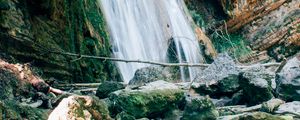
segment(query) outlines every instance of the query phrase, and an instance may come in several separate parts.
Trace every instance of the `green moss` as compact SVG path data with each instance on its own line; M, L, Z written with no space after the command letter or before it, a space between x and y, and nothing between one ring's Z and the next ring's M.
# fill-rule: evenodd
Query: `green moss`
M0 35L0 50L11 55L17 59L17 62L29 62L34 61L33 65L41 69L43 77L54 77L62 82L100 82L110 80L120 81L120 77L115 65L112 62L108 61L89 59L79 59L76 61L72 61L78 57L67 56L49 53L49 51L58 51L89 55L110 57L111 53L110 39L106 27L104 16L101 12L97 1L87 0L63 0L41 1L37 2L32 0L13 2L5 0L3 4L8 4L11 9L3 11L1 11L0 23L0 27L6 29L1 29L1 32L6 33L9 31L16 34L16 38L26 39L22 40Z
M116 117L116 120L135 120L135 117L124 112L119 113Z
M48 111L43 109L33 108L27 106L23 106L19 105L15 102L11 101L7 101L1 102L0 100L0 109L2 109L2 118L7 119L25 119L34 120L47 119L48 115L47 113Z
M130 93L124 92L121 93L117 96L115 96L113 101L116 102L116 106L120 107L121 110L127 113L136 117L137 118L147 117L151 118L155 118L161 115L167 111L171 110L177 107L184 97L184 95L183 91L179 90L155 90L151 91L143 92L139 91L129 92Z
M185 120L212 120L217 118L219 113L218 112L215 108L215 107L212 101L207 97L201 97L199 98L193 98L192 100L188 101L187 105L185 106L185 110L182 119Z

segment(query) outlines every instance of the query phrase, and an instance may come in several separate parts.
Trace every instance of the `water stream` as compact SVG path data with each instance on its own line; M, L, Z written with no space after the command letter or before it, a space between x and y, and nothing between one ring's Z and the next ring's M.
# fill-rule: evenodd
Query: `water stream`
M185 3L181 0L99 0L99 2L105 15L106 20L110 31L113 53L114 57L118 58L134 60L142 60L164 62L168 62L167 53L171 38L175 43L179 62L198 63L203 61L201 55L198 43L195 37L195 35L191 27L183 9ZM149 64L133 63L126 63L118 62L117 64L125 82L127 82L133 77L136 70L140 68L150 66ZM184 67L180 67L182 80L192 79L195 75L197 69L188 68L188 74L185 74Z

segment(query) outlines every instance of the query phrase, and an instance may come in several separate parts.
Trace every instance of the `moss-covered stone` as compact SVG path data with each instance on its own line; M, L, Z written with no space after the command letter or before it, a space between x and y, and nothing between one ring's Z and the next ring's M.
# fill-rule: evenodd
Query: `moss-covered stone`
M74 56L68 56L51 53L54 51L68 52L80 54L110 57L110 47L109 36L106 30L103 14L101 13L98 1L82 0L57 0L53 1L49 0L38 1L38 2L31 0L24 1L20 0L13 1L7 0L1 0L1 6L9 5L10 9L1 10L0 23L0 29L1 33L0 38L0 52L4 52L16 58L17 62L30 62L35 61L32 65L39 68L44 77L53 77L64 82L100 82L108 80L120 80L116 67L112 62L92 59L80 59L72 61L78 57Z
M0 118L5 119L23 119L36 120L47 119L48 115L48 113L47 115L48 110L41 109L29 107L30 106L22 106L17 103L13 101L7 101L1 102L0 100L0 111L2 111L2 117Z
M184 98L184 92L178 89L160 89L162 90L158 90L132 91L116 91L120 93L111 95L110 98L112 101L116 103L116 107L119 107L119 109L137 118L144 118L142 117L155 118L161 116L167 111L169 111L177 107L182 102Z
M206 97L195 97L197 98L192 98L189 100L187 100L187 105L185 106L185 110L182 119L185 120L212 120L216 119L219 115L218 111L216 110L214 105L210 98Z
M135 120L135 117L124 112L119 113L116 117L116 120Z
M95 97L83 96L70 96L70 97L63 99L57 107L53 110L48 119L86 119L105 120L110 120L109 112L106 103L101 100Z
M96 96L100 98L101 99L108 97L108 95L112 92L122 89L126 88L125 87L125 85L121 83L117 82L111 82L105 81L107 82L102 83L98 88L96 92Z

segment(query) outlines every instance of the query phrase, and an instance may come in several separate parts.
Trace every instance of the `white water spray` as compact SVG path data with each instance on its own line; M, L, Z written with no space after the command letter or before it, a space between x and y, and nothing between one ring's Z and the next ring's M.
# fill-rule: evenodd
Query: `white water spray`
M201 55L199 46L194 33L183 10L185 3L181 0L99 0L100 3L110 30L112 44L114 57L118 58L134 60L143 60L163 62L167 62L167 51L170 43L169 39L173 38L176 45L176 49L179 60L179 62L198 63L203 61ZM149 66L149 64L133 63L125 63L117 62L117 64L125 82L127 83L133 76L136 70L140 68ZM189 74L187 77L184 72L184 67L180 67L182 81L189 77L192 79L196 73L196 69L192 68L188 68Z

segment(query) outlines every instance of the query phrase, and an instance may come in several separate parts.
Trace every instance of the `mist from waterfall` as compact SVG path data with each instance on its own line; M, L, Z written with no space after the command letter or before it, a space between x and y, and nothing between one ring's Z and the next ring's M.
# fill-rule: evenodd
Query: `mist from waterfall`
M198 42L195 37L195 35L190 25L186 15L183 9L185 5L182 0L99 0L99 2L105 15L111 37L112 48L114 57L123 59L136 60L141 60L163 62L168 62L167 53L168 48L172 39L175 44L179 62L184 63L198 63L203 61L202 58ZM145 67L150 66L149 64L133 63L127 63L117 62L121 74L126 84L133 77L136 70ZM181 79L184 80L195 77L196 72L196 68L190 68L180 67L181 75ZM186 68L189 71L187 76L184 71Z

